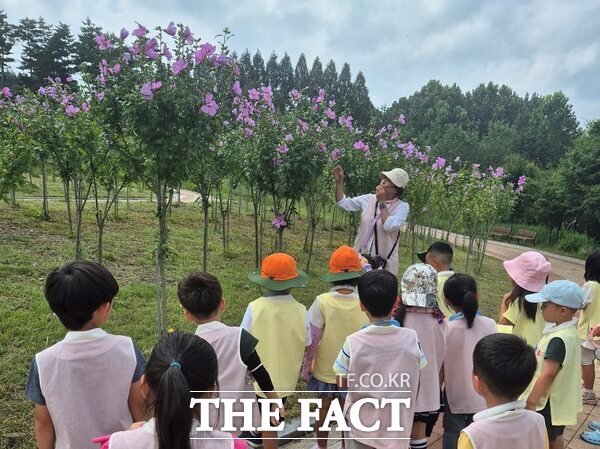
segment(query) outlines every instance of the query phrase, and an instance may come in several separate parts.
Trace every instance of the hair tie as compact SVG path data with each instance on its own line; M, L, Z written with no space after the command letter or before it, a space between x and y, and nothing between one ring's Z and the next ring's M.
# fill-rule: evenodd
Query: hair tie
M170 365L171 367L174 366L175 366L180 369L182 368L181 365L177 362L176 361L172 361Z

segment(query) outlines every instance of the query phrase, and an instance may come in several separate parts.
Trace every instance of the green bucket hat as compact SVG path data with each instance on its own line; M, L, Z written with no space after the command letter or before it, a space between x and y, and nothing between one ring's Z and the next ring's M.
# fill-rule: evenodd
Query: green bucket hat
M273 291L279 291L286 290L290 288L302 288L307 286L308 282L308 275L303 271L297 268L295 259L287 254L283 253L274 253L264 258L261 264L261 268L248 275L249 280L266 288Z

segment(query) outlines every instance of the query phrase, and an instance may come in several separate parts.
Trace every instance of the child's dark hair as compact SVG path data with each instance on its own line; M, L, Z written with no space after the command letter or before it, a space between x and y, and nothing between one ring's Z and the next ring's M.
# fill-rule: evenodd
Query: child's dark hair
M336 286L341 286L346 285L355 287L359 284L360 277L356 277L358 278L346 279L348 280L333 281L333 285Z
M452 264L453 258L453 250L451 246L447 243L442 241L438 241L433 243L429 248L427 252L433 257L437 258L441 263L448 265Z
M509 334L496 333L486 336L479 341L473 350L473 374L479 377L483 381L490 392L495 395L512 401L517 399L525 390L531 381L536 370L537 363L534 350L523 338Z
M443 290L444 296L449 303L462 313L467 321L468 328L471 328L478 310L477 288L477 284L474 278L466 274L460 273L455 273L445 282Z
M222 288L217 278L210 274L203 272L192 272L178 284L178 297L182 306L193 315L198 318L205 318L211 316L218 310L222 297Z
M598 249L593 252L586 258L585 265L585 274L584 276L586 281L591 281L600 282L600 249Z
M360 301L368 312L375 318L387 317L392 311L398 295L398 284L397 277L385 270L372 270L361 277L358 283L358 290Z
M518 306L520 310L525 312L525 316L529 319L535 322L538 310L538 304L530 302L525 300L525 296L534 293L519 286L520 285L515 285L509 295L507 302L509 305L518 300Z
M52 271L48 276L45 284L44 293L51 310L57 315L63 325L70 330L77 331L84 327L92 318L94 311L104 304L111 303L120 290L115 278L106 268L99 264L91 261L77 260L68 263Z
M399 187L394 185L394 186L396 193L396 197L397 199L401 199L404 192L404 188Z
M191 398L203 393L197 393L193 395L190 391L208 391L214 389L217 383L218 367L215 351L208 342L194 335L176 332L168 335L161 339L153 349L145 370L145 380L150 391L149 404L156 422L156 434L160 449L191 449L190 436L195 409L190 408Z

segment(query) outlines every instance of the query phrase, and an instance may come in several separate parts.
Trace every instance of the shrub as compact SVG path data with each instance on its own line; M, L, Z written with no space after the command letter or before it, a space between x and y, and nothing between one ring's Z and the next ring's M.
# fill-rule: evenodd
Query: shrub
M591 238L584 234L576 232L563 232L560 236L556 248L561 251L576 254L583 257L587 256L592 251L595 246L594 242Z

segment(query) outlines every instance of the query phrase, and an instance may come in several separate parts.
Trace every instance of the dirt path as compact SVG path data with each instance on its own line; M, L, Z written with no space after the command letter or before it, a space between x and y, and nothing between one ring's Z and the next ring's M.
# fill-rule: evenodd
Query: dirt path
M527 247L522 246L495 240L489 240L486 249L486 254L501 260L508 260L516 257L525 251L532 250L537 251L542 254L550 261L552 268L550 280L563 279L568 279L580 284L584 282L584 261L570 257L555 254L529 246ZM451 234L449 240L452 243L456 242L459 245L468 245L469 238L463 235ZM437 238L442 238L443 231L437 230L435 233Z

